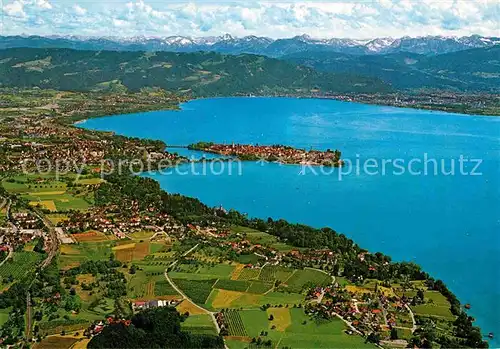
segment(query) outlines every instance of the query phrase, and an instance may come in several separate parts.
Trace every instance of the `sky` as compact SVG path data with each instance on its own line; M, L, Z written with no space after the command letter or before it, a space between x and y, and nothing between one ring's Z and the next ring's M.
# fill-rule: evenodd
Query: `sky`
M487 36L500 36L500 0L406 0L282 1L245 0L241 1L220 1L202 0L194 1L144 0L0 0L0 35L63 35L131 37L135 36L162 37L175 35L192 36L217 36L227 33L238 37L253 35L280 38L306 34L316 38L347 38L366 39L378 37L393 37L434 35L457 36L476 34Z

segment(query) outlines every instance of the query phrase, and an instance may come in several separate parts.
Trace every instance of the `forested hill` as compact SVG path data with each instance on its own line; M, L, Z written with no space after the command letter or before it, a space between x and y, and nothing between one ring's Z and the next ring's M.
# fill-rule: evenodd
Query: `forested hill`
M301 52L282 57L282 59L298 64L309 66L319 71L339 73L354 73L366 76L377 77L390 84L397 89L409 89L426 88L452 90L469 91L500 92L500 45L489 48L474 49L444 54L431 57L414 53L402 52L384 55L370 55L360 56L331 52Z
M0 51L0 87L35 87L74 91L108 90L119 91L137 91L147 87L156 87L197 96L209 96L247 94L301 94L337 92L380 92L389 91L390 87L377 78L363 77L354 74L318 72L309 67L299 66L293 63L255 55L244 54L236 56L210 52L183 53L161 52L82 51L67 49L48 49L14 48Z

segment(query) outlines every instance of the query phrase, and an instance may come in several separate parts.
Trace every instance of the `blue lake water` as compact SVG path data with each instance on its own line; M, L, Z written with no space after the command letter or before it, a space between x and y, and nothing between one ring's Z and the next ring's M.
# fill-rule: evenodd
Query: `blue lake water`
M123 135L164 140L167 144L182 145L203 141L269 144L282 144L305 148L342 150L342 157L360 165L358 174L355 167L323 171L297 166L249 162L242 164L213 164L216 174L206 167L203 176L203 164L186 165L171 174L148 174L160 182L165 190L199 198L207 204L235 208L252 216L282 218L319 227L329 226L345 234L370 251L382 251L397 260L415 261L434 277L443 279L461 301L472 305L470 312L484 333L493 332L500 337L500 118L472 116L359 104L327 100L280 98L217 98L193 101L183 104L181 111L164 111L123 115L89 120L79 125L91 129L113 131ZM489 344L499 348L500 342L496 339ZM179 149L183 155L193 155L186 149ZM340 175L339 171L353 170L351 174ZM467 160L460 169L460 156ZM444 175L452 171L453 162L455 175ZM482 161L476 170L476 158ZM385 160L385 172L381 167Z

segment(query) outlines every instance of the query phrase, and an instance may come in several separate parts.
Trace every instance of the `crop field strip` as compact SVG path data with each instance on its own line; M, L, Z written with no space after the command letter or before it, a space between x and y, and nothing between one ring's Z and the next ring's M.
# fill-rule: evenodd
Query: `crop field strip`
M154 294L156 296L164 296L177 295L177 291L173 288L169 282L165 281L158 281L155 283Z
M233 336L244 337L248 336L239 312L236 310L228 310L224 312L224 319L228 326L228 332L230 336Z
M211 292L212 288L216 281L216 279L202 280L175 279L174 279L172 281L191 299L196 303L200 304L204 304Z
M219 279L213 287L216 288L228 290L233 291L246 292L246 290L250 287L251 283L247 281L221 279L220 279Z
M275 280L275 270L276 269L272 268L265 267L261 269L258 279L261 281L268 283L273 283Z
M258 269L244 268L239 275L237 279L238 280L244 280L242 281L256 279L259 277L260 270Z
M15 279L20 279L35 267L40 262L42 258L40 254L33 252L28 252L24 251L22 252L15 252L12 259L9 260L4 264L0 267L0 276L3 278L11 276Z
M252 281L246 292L251 293L260 294L264 294L269 291L273 288L273 284L266 283L259 281Z

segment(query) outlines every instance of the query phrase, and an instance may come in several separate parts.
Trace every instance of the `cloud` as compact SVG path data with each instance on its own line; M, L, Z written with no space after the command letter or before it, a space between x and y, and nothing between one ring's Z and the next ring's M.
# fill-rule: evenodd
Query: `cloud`
M40 7L38 8L49 10L47 9L52 9L52 7L51 3L47 0L35 0L34 4L36 5L34 6Z
M80 16L84 16L87 12L88 11L84 8L83 8L77 4L76 3L73 7L73 9L75 13L76 14Z
M24 6L22 2L20 1L15 1L9 4L8 4L3 7L3 11L7 16L17 18L24 18L26 17L26 13L24 11Z
M111 33L117 36L133 36L138 35L157 36L180 35L196 36L221 35L228 32L237 36L254 35L274 37L289 37L306 33L314 37L337 37L368 38L389 36L450 35L466 35L475 34L499 36L500 3L495 0L380 0L366 1L352 0L324 1L320 0L272 1L247 0L243 2L203 0L194 1L182 0L167 1L147 0L109 0L84 2L84 7L67 0L3 0L2 14L4 34L67 34L107 36Z

